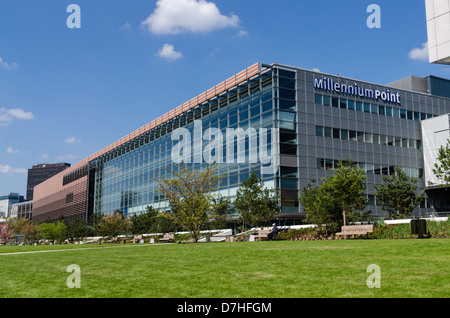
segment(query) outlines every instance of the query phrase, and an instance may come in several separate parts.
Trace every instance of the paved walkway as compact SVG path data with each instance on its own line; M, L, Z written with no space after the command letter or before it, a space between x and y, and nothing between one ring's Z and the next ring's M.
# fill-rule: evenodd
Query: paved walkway
M89 250L98 249L120 248L127 247L139 247L148 246L163 245L172 244L170 243L166 243L160 244L156 243L152 243L150 244L129 245L111 246L103 246L88 248L74 248L66 249L50 250L30 251L20 252L0 253L0 256L7 255L31 254L38 253L62 252L69 251Z

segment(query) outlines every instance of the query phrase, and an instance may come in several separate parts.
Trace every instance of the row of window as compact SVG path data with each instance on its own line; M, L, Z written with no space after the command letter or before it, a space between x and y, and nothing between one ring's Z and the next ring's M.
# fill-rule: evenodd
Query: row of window
M321 137L326 137L338 139L369 143L407 148L417 149L421 149L422 145L421 140L410 139L408 138L390 136L386 135L376 134L358 131L335 128L330 127L316 126L316 136Z
M357 101L351 99L336 97L329 96L327 95L315 94L315 104L326 106L330 106L343 109L347 109L352 110L375 114L382 115L390 117L399 118L418 121L434 117L434 115L426 113L407 110L395 107L385 106L367 102Z
M366 174L387 175L385 176L391 175L395 175L395 166L389 166L380 164L362 163L355 163L355 165L360 167ZM339 168L339 160L319 158L317 161L317 165L318 169L334 170ZM408 177L419 178L423 178L423 169L419 168L401 167L401 168L405 173Z

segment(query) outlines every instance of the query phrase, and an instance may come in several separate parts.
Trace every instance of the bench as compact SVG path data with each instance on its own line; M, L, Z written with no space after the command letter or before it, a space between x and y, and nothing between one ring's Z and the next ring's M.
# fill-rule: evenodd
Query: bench
M174 234L167 234L162 237L164 238L159 239L159 242L167 242L174 241Z
M347 235L363 235L368 233L373 232L373 226L372 224L370 225L360 225L342 226L341 228L341 232L335 234L339 236L342 235L346 236Z
M258 234L254 237L256 242L259 239L266 239L268 234L272 231L270 230L258 230Z

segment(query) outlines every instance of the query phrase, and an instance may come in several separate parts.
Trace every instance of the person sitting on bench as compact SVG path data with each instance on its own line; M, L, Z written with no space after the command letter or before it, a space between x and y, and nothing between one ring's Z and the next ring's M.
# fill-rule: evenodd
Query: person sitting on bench
M267 236L269 240L272 240L276 237L278 233L278 229L275 223L274 223L271 231Z

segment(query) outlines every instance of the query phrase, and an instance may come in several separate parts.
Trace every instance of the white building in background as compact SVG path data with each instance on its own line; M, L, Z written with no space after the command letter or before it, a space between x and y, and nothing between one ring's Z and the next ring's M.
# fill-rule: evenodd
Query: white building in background
M443 115L421 121L424 167L424 180L426 186L437 186L442 184L439 179L438 180L432 170L436 167L433 165L437 162L438 152L441 147L447 145L447 140L450 139L450 114Z
M24 201L24 198L18 193L11 193L4 195L0 196L0 217L4 217L5 218L10 217L11 208L13 204L19 203Z
M450 65L450 0L425 0L426 6L426 13L428 37L429 59L430 63L443 64Z

